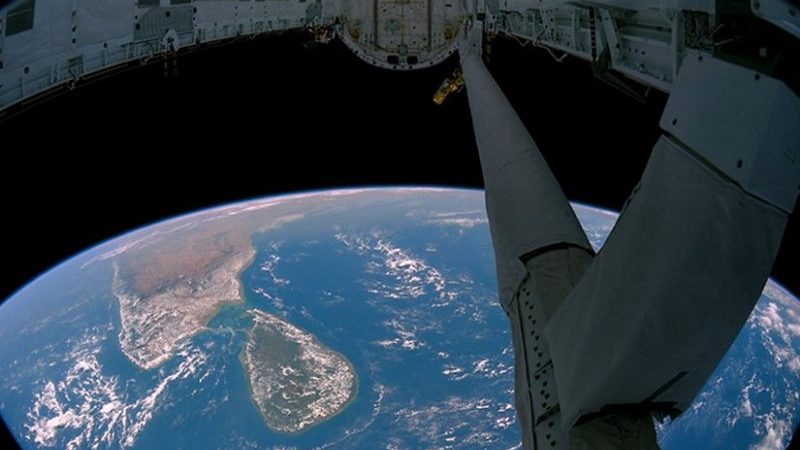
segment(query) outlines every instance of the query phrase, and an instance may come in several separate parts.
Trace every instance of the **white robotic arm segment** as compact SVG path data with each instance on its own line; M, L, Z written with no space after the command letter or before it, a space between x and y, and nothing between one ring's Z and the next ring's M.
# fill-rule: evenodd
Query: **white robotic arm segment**
M564 445L564 433L603 449L602 425L616 423L633 414L678 415L689 406L737 335L758 298L778 250L788 214L794 207L800 185L800 99L787 84L753 68L761 63L744 54L739 65L723 61L731 55L717 49L719 36L712 28L711 11L650 9L626 10L627 2L607 2L594 6L556 2L539 3L519 1L501 2L498 13L506 32L550 48L567 51L599 64L605 57L608 68L672 94L661 122L665 135L656 144L644 175L601 253L574 266L555 261L562 250L546 246L558 242L580 248L580 240L557 234L556 229L570 231L570 219L560 212L567 204L534 144L510 109L477 55L467 46L462 62L483 171L502 302L510 318L514 337L517 401L525 448L558 447L540 436L539 416L558 417L564 427L557 445ZM558 405L543 405L534 387L540 366L549 364L557 394L546 392ZM520 309L521 305L547 311L548 297L554 292L566 299L548 302L558 307L551 318ZM526 247L536 255L527 260L527 275L520 283L516 262ZM613 448L645 448L634 439ZM541 278L564 281L554 284L536 283ZM664 64L659 74L649 69ZM569 279L580 271L579 281ZM768 56L774 49L758 51Z
M495 254L500 301L510 320L515 354L515 402L522 431L522 439L526 448L569 449L569 441L560 424L555 375L550 364L550 353L543 338L546 321L572 287L569 274L562 276L562 266L580 273L593 254L591 247L567 200L532 138L482 61L481 55L482 37L481 24L479 20L465 34L459 45L461 62L483 174L487 209ZM539 268L533 276L527 274L523 259ZM530 252L543 252L531 263ZM546 296L540 296L540 287L546 291ZM533 308L534 301L544 306Z
M480 58L483 52L483 40L484 36L483 21L468 21L464 23L464 29L458 41L458 47L459 57L462 62L467 58L474 57Z
M745 191L786 212L793 211L800 187L800 98L783 82L752 70L713 58L705 58L693 51L686 59L661 119L661 128L692 149L710 164L740 185Z

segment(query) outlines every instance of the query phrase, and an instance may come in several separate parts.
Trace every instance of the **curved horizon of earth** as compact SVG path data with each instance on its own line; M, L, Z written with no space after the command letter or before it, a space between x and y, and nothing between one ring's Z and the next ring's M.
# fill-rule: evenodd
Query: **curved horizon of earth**
M28 284L0 306L0 337L6 344L0 352L0 414L23 448L365 448L520 448L513 398L513 357L507 321L497 302L494 263L482 191L433 188L382 188L327 191L246 201L177 217L122 235L68 259ZM658 425L659 442L665 450L689 448L768 450L786 448L800 417L800 300L770 280L743 330L690 409L673 422ZM612 229L618 214L584 205L572 204L593 246L599 250Z

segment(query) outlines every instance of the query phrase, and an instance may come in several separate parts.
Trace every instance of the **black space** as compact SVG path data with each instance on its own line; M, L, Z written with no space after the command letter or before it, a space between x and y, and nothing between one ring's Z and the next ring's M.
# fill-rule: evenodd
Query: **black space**
M305 32L235 42L177 56L177 75L165 76L162 60L86 85L22 111L1 123L4 214L5 266L0 300L5 298L45 270L77 252L132 229L169 217L219 204L280 193L368 185L433 185L482 187L481 175L465 94L454 96L441 108L430 101L439 84L457 66L454 58L435 68L411 73L397 73L374 68L357 59L341 44L313 45ZM640 104L593 78L589 64L571 58L558 64L545 51L498 38L494 46L489 67L529 129L570 199L619 210L640 176L659 133L658 120L667 96L653 91L647 104ZM800 279L797 275L800 228L797 217L791 219L773 275L794 292L800 292Z

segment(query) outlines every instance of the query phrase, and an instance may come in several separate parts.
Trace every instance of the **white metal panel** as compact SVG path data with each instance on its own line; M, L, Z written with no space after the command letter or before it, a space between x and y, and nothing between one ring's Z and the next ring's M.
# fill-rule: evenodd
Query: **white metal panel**
M6 37L5 42L4 59L7 71L17 71L34 62L47 58L60 57L65 53L76 54L72 52L71 33L71 26L72 2L53 0L38 0L35 5L34 16L34 25L32 29Z
M133 29L134 6L132 0L77 0L75 21L77 45L81 46L105 42L116 39L132 37Z
M289 29L332 24L334 17L323 9L327 5L335 4L337 0L328 0L324 2L289 0L249 1L227 0L198 0L173 6L166 0L154 5L137 5L136 0L37 0L35 4L33 29L6 36L3 32L0 76L0 111L18 102L52 88L76 82L89 73L137 60L146 60L156 54L206 42ZM171 45L165 45L165 36L170 36Z
M680 71L677 84L662 116L661 127L700 154L720 170L740 184L750 193L787 211L793 210L800 186L800 98L782 82L752 70L692 52L686 59Z
M640 184L626 206L602 250L547 325L546 333L554 364L564 428L569 428L583 415L597 412L609 405L623 407L685 410L696 396L741 329L759 296L775 257L787 218L786 214L752 197L691 154L672 138L662 137L656 144Z

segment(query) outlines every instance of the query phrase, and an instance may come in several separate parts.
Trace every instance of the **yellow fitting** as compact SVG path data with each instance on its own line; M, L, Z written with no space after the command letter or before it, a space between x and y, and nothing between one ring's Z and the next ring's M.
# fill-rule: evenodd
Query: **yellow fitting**
M460 69L456 69L456 71L449 77L445 79L433 97L433 102L441 106L449 95L461 91L464 86L464 80L463 75Z

